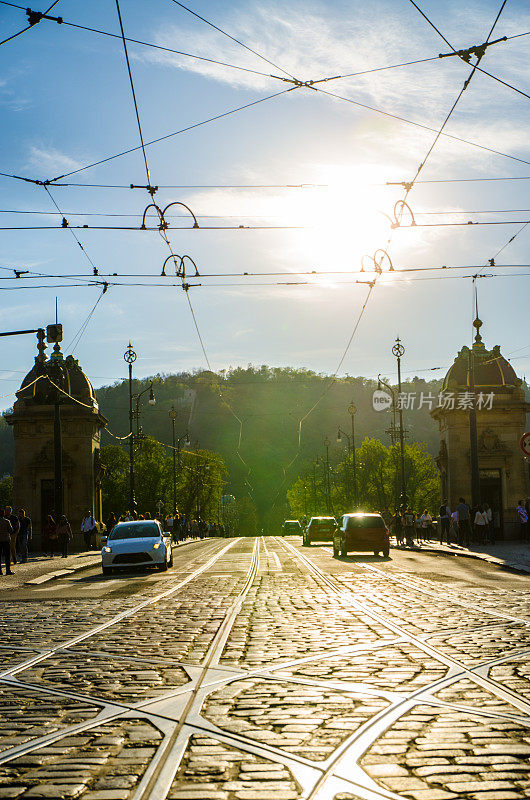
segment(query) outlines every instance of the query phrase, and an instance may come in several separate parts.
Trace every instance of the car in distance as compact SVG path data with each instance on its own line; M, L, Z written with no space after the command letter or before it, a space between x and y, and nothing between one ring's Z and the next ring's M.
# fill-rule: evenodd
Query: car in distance
M163 531L159 522L155 520L140 520L119 523L112 528L101 551L102 559L102 571L104 575L112 574L116 569L130 567L156 566L159 570L164 571L173 565L171 535Z
M337 527L337 523L334 517L319 516L311 518L309 523L303 534L303 546L310 546L313 541L318 542L325 542L332 541Z
M282 535L302 535L302 526L298 520L285 520L282 526Z
M384 557L388 557L390 548L389 533L385 523L381 515L377 513L356 512L343 515L333 537L333 554L334 558L347 555L348 551L373 552L375 556L381 553Z

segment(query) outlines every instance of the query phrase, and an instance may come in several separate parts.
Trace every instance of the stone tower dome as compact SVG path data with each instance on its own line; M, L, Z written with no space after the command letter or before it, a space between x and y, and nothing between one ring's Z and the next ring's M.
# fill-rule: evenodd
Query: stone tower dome
M54 406L58 400L60 407L62 441L63 491L63 508L75 534L86 511L90 509L97 519L101 521L101 496L100 483L102 471L99 455L101 432L108 422L100 413L92 384L73 355L64 357L57 343L49 359L45 353L44 332L38 334L38 353L32 368L22 381L12 413L5 418L13 426L15 451L14 476L14 500L16 506L23 507L32 519L34 534L38 542L44 520L54 509Z
M480 500L490 505L496 515L497 528L504 538L515 538L519 533L518 519L515 510L518 501L530 492L528 467L519 448L519 441L526 428L526 415L530 408L526 401L521 379L516 374L510 362L502 355L499 344L487 350L480 335L481 319L474 320L476 334L472 348L463 346L443 380L442 393L445 401L430 413L439 424L440 446L437 462L441 474L443 499L447 498L453 510L461 495L470 503L471 488L469 411L465 403L470 400L471 387L474 382L474 403L476 408L480 481ZM473 364L473 383L470 378L470 364Z

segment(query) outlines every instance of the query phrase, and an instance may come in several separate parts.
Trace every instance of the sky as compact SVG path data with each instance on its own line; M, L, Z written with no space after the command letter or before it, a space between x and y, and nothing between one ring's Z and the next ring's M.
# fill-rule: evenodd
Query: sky
M182 131L145 148L152 185L163 187L154 194L159 208L183 202L198 219L198 230L183 205L167 210L167 234L173 253L194 259L200 277L186 260L188 293L170 262L160 277L170 249L158 230L137 230L151 198L145 189L147 179L115 1L60 2L49 12L70 25L45 20L0 47L0 172L43 181L81 170L46 187L0 175L0 228L0 252L0 331L42 327L55 321L55 298L64 330L64 352L73 352L96 388L126 377L123 354L130 339L138 356L134 373L138 377L212 367L215 371L249 364L304 367L321 373L395 377L394 340L399 335L406 349L403 374L440 378L473 333L473 273L485 276L476 280L483 338L488 348L498 343L521 377L530 372L530 348L527 333L530 224L529 182L528 97L476 71L443 130L446 136L435 137L472 70L461 58L437 56L484 43L501 6L500 0L465 3L424 0L420 8L445 37L446 43L409 0L272 2L190 0L187 10L172 0L121 0L120 9L126 37L231 65L225 66L143 45L127 43L144 143ZM479 66L528 95L528 54L530 15L527 3L507 0L490 39L518 37L489 46ZM1 338L0 408L8 408L36 353L34 336ZM25 11L0 3L0 41L26 27ZM387 182L411 181L423 163L418 179L408 195L400 226L390 225L405 189ZM368 257L387 251L379 276ZM202 122L252 103L257 104L194 128ZM82 168L132 148L136 150L87 169ZM95 230L92 226L128 227L134 230ZM431 60L385 70L379 68L425 59ZM113 38L74 26L111 32ZM13 270L30 271L17 279ZM64 215L71 230L60 227Z

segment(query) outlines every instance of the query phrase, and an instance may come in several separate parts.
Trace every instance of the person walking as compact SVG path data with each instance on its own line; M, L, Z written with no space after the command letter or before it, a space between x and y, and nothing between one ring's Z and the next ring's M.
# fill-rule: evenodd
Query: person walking
M31 519L27 517L23 508L18 509L19 530L17 538L17 554L21 563L26 563L28 559L28 545L32 538L32 526Z
M405 542L408 547L414 547L415 516L410 506L406 510L403 518L404 520L404 528Z
M529 517L524 505L523 500L519 500L516 510L520 521L520 527L521 539L525 541L527 540L527 533L528 523Z
M486 501L483 505L483 509L487 519L487 539L489 543L494 544L495 540L493 525L493 512L491 508Z
M10 552L11 562L16 565L17 561L17 538L20 526L18 517L14 514L11 506L6 506L5 508L4 515L10 522L12 529L10 540Z
M443 499L439 510L440 524L440 533L439 540L440 544L443 544L444 535L445 533L446 543L449 544L449 533L451 513L448 503L447 499Z
M3 575L2 568L2 557L5 561L6 575L10 575L14 574L11 569L11 543L12 527L10 521L6 516L2 515L0 518L0 575Z
M52 515L50 513L47 517L42 530L42 549L43 553L52 557L54 556L55 545L57 541L56 527L57 527Z
M68 554L68 545L73 539L71 527L67 519L66 515L62 515L59 520L56 531L57 538L61 549L62 558L66 558Z
M92 536L96 529L96 522L90 510L87 510L86 514L81 523L81 532L83 535L86 550L92 550Z
M116 516L114 512L110 512L106 522L106 530L107 536L115 526L117 522Z
M432 527L433 519L426 508L420 518L420 522L422 531L422 536L424 541L429 540L430 542L430 538Z
M485 544L487 539L488 522L487 515L484 510L484 506L480 504L475 514L474 521L475 539L480 544Z
M456 507L458 527L459 541L458 540L459 545L469 547L470 545L471 530L470 517L470 509L463 497L459 497L459 502Z

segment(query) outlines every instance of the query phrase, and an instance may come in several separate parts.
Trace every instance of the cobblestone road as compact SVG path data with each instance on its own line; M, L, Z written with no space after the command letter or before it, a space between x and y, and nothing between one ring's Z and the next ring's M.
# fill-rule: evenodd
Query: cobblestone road
M333 560L329 547L302 548L298 538L269 538L196 542L176 551L172 572L104 578L95 570L9 595L0 588L0 798L108 800L372 800L384 798L509 800L530 797L530 607L526 579L491 565L392 551L389 561L365 556Z

